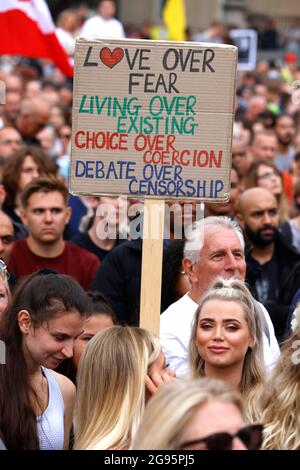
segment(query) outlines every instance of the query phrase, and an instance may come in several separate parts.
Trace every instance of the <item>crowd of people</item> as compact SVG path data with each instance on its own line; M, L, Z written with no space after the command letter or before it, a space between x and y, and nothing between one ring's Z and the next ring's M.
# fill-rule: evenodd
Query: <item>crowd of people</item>
M0 449L61 449L133 450L144 449L187 450L300 450L299 396L299 377L300 291L300 111L290 91L290 84L300 78L300 68L295 61L280 64L260 62L252 72L239 73L232 144L231 197L229 203L206 203L203 216L198 220L197 201L189 201L190 211L185 213L185 202L178 201L169 214L163 257L160 338L139 326L142 250L143 238L132 239L132 227L142 226L143 202L122 197L74 196L68 193L71 133L72 83L47 62L1 57L0 78L6 86L6 102L0 107L0 338L5 346L5 358L0 357ZM110 37L125 37L124 27L115 17L115 3L111 0L101 0L98 14L82 22L78 9L65 10L58 18L56 34L72 60L75 33L92 34L100 30ZM178 226L183 232L178 240Z

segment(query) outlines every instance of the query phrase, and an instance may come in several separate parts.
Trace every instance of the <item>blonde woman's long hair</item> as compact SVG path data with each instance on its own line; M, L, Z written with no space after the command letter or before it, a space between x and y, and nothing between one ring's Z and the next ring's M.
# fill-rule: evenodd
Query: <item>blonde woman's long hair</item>
M75 416L75 449L92 449L103 450L128 448L139 423L145 407L145 379L148 367L154 362L161 352L159 339L148 331L135 327L114 326L95 335L88 344L79 364Z
M264 439L263 450L300 450L300 349L300 326L298 326L293 334L282 346L281 355L268 382L263 402L264 411L262 417L262 422L265 426L264 431Z
M186 427L193 416L196 410L210 401L219 401L233 404L238 408L243 418L244 416L242 401L240 394L222 381L214 379L204 378L193 380L176 380L161 387L148 403L139 428L132 444L131 449L138 450L179 450L183 442L183 434Z
M260 418L261 413L260 404L257 397L261 395L264 383L264 372L262 366L264 362L263 355L263 347L261 313L257 304L243 281L232 279L218 279L211 289L204 295L195 314L189 348L189 357L191 373L192 378L201 377L205 376L205 362L198 352L196 341L199 317L204 304L211 300L232 301L242 305L249 331L254 343L252 348L248 348L245 358L240 385L240 391L245 402L246 419L250 423L257 422Z

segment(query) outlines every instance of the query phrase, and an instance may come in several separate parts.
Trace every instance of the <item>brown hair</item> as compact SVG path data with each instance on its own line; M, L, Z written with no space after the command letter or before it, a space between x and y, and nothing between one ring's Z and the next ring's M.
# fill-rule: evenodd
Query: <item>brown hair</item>
M37 146L25 145L13 153L3 166L3 171L2 182L6 192L6 198L4 203L4 207L15 207L15 200L18 192L19 182L23 164L27 156L30 156L37 165L41 175L51 175L55 176L57 173L57 166L45 152Z
M21 309L25 309L30 313L33 326L38 327L48 320L56 317L60 314L69 313L76 310L83 319L89 315L89 307L86 294L77 282L69 276L58 274L45 269L33 274L23 281L15 292L12 300L4 318L1 333L1 338L6 346L6 364L0 366L0 417L2 437L8 449L19 450L34 450L39 449L36 415L32 400L33 397L39 404L39 398L31 386L29 380L29 374L23 349L23 334L19 328L18 315Z
M24 190L21 195L21 202L23 209L26 209L28 205L28 201L30 197L34 194L39 192L48 193L56 191L60 193L62 196L66 205L68 204L68 190L62 181L56 178L52 177L47 177L43 176L43 177L36 178L26 186Z
M289 207L287 199L284 193L284 182L282 174L278 169L276 165L271 161L267 159L260 159L262 160L257 160L253 162L248 172L244 177L243 181L244 189L249 189L258 186L258 171L259 167L263 165L267 166L271 168L280 176L282 183L282 193L275 196L277 200L279 210L279 214L280 222L286 222L289 218Z

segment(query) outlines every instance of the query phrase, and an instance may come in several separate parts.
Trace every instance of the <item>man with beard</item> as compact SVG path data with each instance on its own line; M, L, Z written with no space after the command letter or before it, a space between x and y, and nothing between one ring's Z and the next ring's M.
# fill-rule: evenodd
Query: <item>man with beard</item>
M290 171L292 167L292 163L294 159L296 151L293 142L295 135L296 130L294 121L291 115L284 113L276 117L276 120L274 130L278 140L278 152L275 157L275 163L278 169L282 171Z
M246 276L246 281L250 287L254 296L258 300L267 308L274 326L276 337L280 342L284 339L289 307L294 294L300 286L300 256L294 249L285 242L278 230L279 223L278 206L275 197L267 190L255 187L245 191L238 199L238 209L237 218L249 245L246 251L246 261L247 265Z

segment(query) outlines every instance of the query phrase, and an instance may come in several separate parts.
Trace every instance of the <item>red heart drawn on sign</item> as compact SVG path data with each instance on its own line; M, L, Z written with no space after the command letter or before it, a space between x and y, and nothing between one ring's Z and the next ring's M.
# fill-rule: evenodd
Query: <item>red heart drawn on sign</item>
M124 53L123 49L119 48L120 47L116 48L112 51L107 47L105 47L101 49L100 54L100 58L101 60L107 67L112 68L123 59Z

